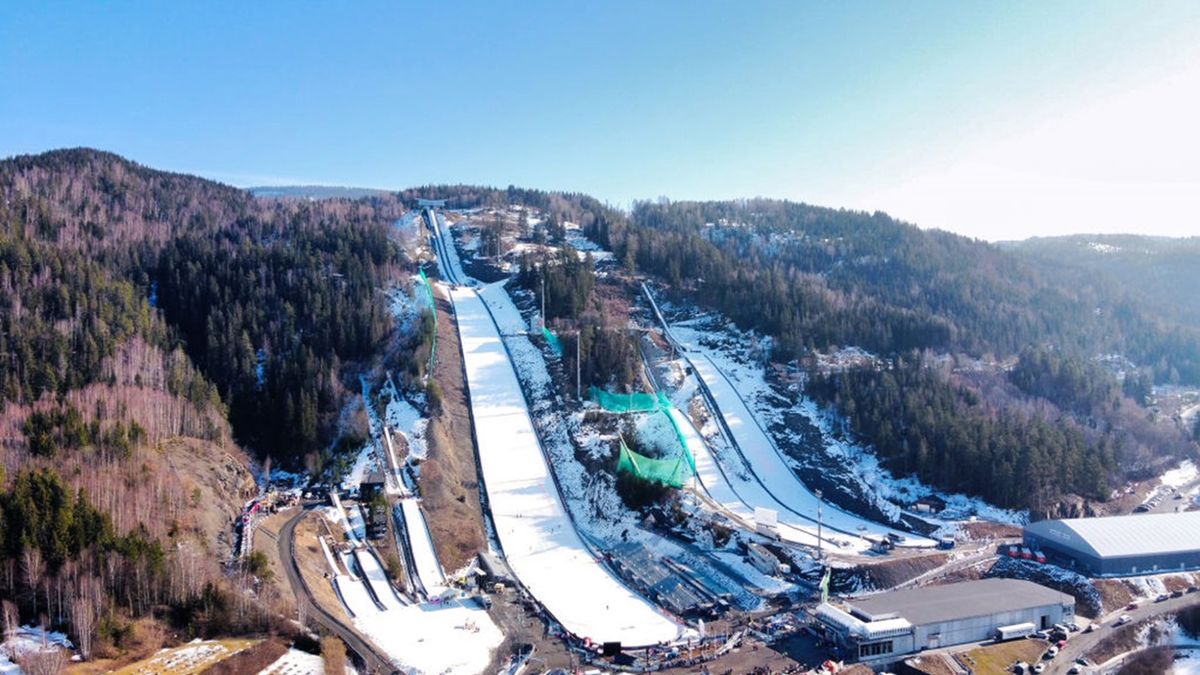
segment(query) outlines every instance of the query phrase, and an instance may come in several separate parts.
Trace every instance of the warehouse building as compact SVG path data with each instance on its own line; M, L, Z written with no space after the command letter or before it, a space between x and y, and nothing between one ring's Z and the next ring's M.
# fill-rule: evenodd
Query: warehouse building
M1013 579L984 579L968 582L887 592L851 601L840 608L825 602L813 611L817 627L827 639L839 645L847 660L881 664L898 660L906 655L926 649L990 640L997 636L999 629L1028 624L1043 629L1074 620L1074 600L1071 596L1028 581Z
M1200 511L1188 512L1040 521L1024 528L1024 546L1044 553L1048 562L1094 577L1124 576L1170 572L1200 570Z

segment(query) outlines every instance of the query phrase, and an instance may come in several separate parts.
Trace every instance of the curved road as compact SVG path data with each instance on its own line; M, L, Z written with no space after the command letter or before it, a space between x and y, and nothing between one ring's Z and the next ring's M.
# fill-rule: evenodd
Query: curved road
M309 512L308 507L303 507L281 527L277 541L278 553L285 570L289 584L297 598L306 598L309 606L309 615L328 630L342 639L360 657L370 673L399 673L388 658L360 636L353 628L327 612L318 605L300 572L294 556L294 529L302 517Z
M1134 610L1117 609L1095 620L1101 626L1092 633L1073 634L1067 644L1053 661L1048 664L1046 675L1055 675L1066 672L1073 664L1074 659L1087 654L1100 642L1117 630L1112 625L1116 618L1123 614L1128 614L1131 618L1131 624L1161 615L1172 613L1189 606L1200 604L1200 593L1193 593L1161 602L1140 599L1138 608ZM1100 673L1099 669L1093 667L1083 668L1085 673Z

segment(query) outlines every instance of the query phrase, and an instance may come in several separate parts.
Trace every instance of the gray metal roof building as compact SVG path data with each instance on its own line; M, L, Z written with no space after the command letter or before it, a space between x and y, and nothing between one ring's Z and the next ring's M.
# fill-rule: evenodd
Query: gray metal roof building
M1028 581L1013 579L984 579L960 583L887 592L850 601L841 609L824 603L818 607L815 616L824 629L826 637L840 644L850 659L876 663L886 663L920 650L988 640L995 637L999 628L1027 624L1043 629L1074 619L1074 597Z
M1027 547L1044 552L1049 561L1090 576L1123 576L1178 571L1200 570L1200 511L1188 512L1040 521L1024 527L1024 542Z

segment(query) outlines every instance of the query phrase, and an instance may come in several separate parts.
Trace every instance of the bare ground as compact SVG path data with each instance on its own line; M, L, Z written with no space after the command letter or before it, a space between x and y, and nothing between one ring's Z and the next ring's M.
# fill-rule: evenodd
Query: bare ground
M483 549L485 542L470 416L463 376L463 368L456 321L445 298L437 297L438 322L437 349L438 358L434 371L434 380L441 389L442 405L429 424L429 458L422 464L420 482L424 511L441 564L448 572L459 569L468 563Z
M310 512L296 525L294 543L294 556L306 584L311 591L316 602L329 614L348 624L350 620L328 577L330 570L317 538L319 534L324 534L326 529L322 522L323 516L315 512Z

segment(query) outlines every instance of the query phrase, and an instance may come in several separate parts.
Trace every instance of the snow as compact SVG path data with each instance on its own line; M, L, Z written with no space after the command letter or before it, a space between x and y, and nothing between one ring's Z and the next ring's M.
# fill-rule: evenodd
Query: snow
M1177 468L1166 472L1159 478L1162 485L1170 486L1176 488L1182 487L1195 481L1200 473L1192 460L1184 460Z
M291 648L276 661L258 673L261 675L324 675L324 665L323 658L319 655L314 655L297 649Z
M483 475L498 536L508 563L520 581L570 633L597 641L619 641L627 645L650 645L675 639L679 632L677 626L648 602L624 586L601 565L579 535L562 502L538 440L514 367L508 357L499 332L524 333L525 323L511 302L497 302L492 308L496 316L495 324L479 294L469 288L456 288L450 293L456 309ZM483 292L505 294L501 285L494 285ZM542 359L540 351L514 358Z
M493 653L503 640L503 634L484 610L470 601L454 599L443 603L431 603L355 617L355 625L390 656L397 667L412 673L480 673L485 671Z
M394 383L390 379L384 386L384 394L391 394L385 409L385 421L387 426L404 436L408 446L409 457L421 460L425 459L427 455L426 434L429 420L423 416L411 403L397 393Z
M334 587L352 617L356 618L369 616L379 612L379 608L371 598L366 586L362 580L356 580L344 575L336 575L333 580Z
M362 482L369 472L377 468L377 460L373 451L372 443L367 442L360 450L350 471L341 483L341 489L345 491L357 491Z
M445 578L441 567L437 560L432 541L423 515L416 499L404 499L400 502L404 517L409 544L416 567L416 573L429 596L439 595L445 586Z
M669 412L679 425L696 463L697 477L704 491L722 510L741 521L743 527L753 530L755 526L754 511L756 507L772 509L779 513L778 531L782 539L789 542L816 547L818 539L815 532L809 532L810 523L791 514L784 505L775 500L757 481L733 474L730 478L722 471L711 452L691 423L680 411L673 407ZM828 533L824 533L827 543L831 538ZM866 549L866 545L858 545L859 550ZM850 538L838 538L840 542Z
M388 580L387 576L373 552L365 549L356 549L354 553L356 559L365 579L372 589L377 600L388 610L399 608L403 606Z
M449 228L446 223L444 217L432 210L427 211L436 221L435 236L440 240L443 255L438 256L439 268L445 278L454 283L465 283L468 279L462 268Z
M39 652L45 649L56 650L61 649L72 650L74 646L64 633L52 631L26 625L20 627L8 634L0 645L0 674L7 675L18 675L24 671L12 661L18 660L26 653Z
M717 366L708 355L688 345L690 362L711 393L729 430L761 486L776 502L795 515L811 521L806 529L815 536L818 499L796 476L779 451L753 416L731 381ZM935 546L933 540L893 530L836 508L823 502L823 525L852 537L846 540L855 548L866 549L870 544L859 537L859 533L880 536L890 533L897 533L905 537L900 545L913 546Z
M349 528L353 539L361 542L366 540L366 531L365 520L359 505L353 505L347 510Z
M748 351L769 349L769 340L706 316L668 325L654 306L669 338L684 346L688 357L705 357L725 382L727 396L732 391L735 405L740 403L740 415L752 423L742 426L742 435L758 435L760 451L769 446L778 462L771 461L777 471L781 465L788 471L774 475L775 480L793 479L806 493L810 491L794 473L796 469L811 471L836 466L840 489L896 523L901 517L928 522L939 527L932 537L956 536L959 522L974 517L1017 525L1027 522L1028 513L1002 509L977 498L937 491L912 476L897 478L882 466L877 455L868 447L845 439L838 431L839 421L832 412L820 409L815 402L801 395L783 397L766 382L764 369L752 360ZM782 435L799 447L807 447L804 437L795 427L792 417L804 418L820 438L820 456L811 458L807 465L779 451L770 434ZM717 452L716 457L731 480L743 476L747 469L734 448L725 453ZM690 400L693 385L675 362L668 362L668 380L676 380L682 388L673 398L678 404ZM937 515L911 513L902 506L933 495L947 504ZM725 443L716 424L707 423L701 435L720 446ZM837 353L848 359L870 359L875 357L862 350L848 346ZM858 526L873 520L836 510L858 522L853 529L834 525L845 532L858 533ZM906 534L906 546L918 542ZM792 505L785 496L775 494L779 500ZM875 525L867 530L875 533L883 526ZM810 518L811 512L799 511ZM931 545L927 539L920 544Z

